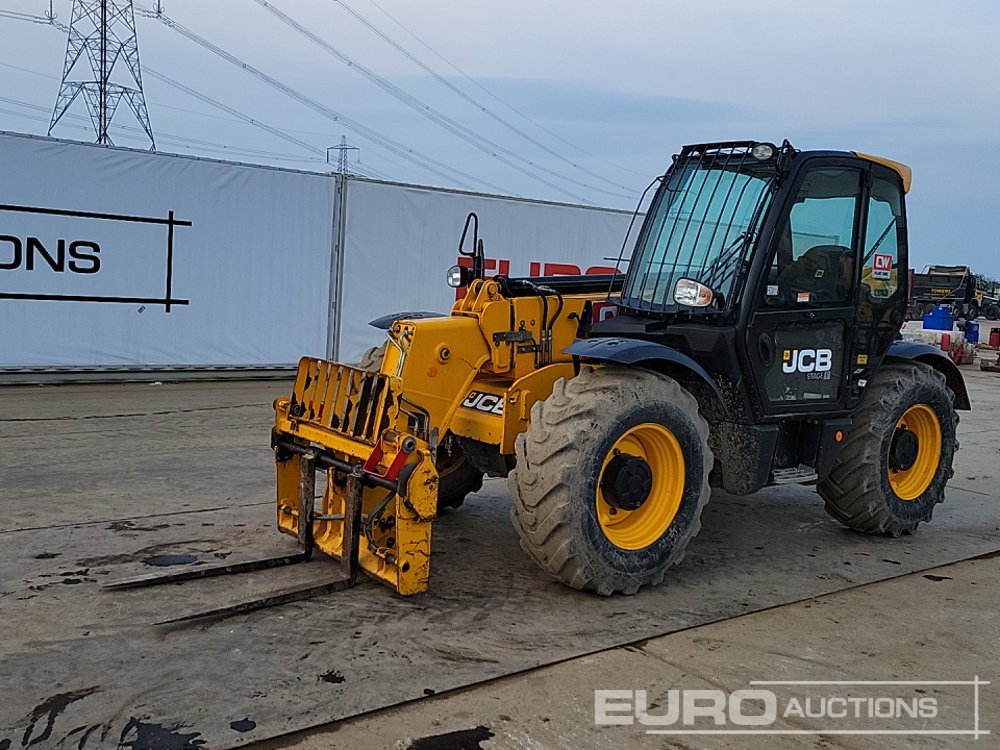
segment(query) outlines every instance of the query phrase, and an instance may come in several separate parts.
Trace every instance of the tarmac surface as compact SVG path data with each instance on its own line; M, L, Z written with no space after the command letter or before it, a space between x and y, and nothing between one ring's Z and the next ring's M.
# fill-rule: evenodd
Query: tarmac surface
M604 599L566 589L545 577L521 552L507 518L509 502L503 481L490 481L459 510L436 521L431 591L407 600L369 580L349 591L195 627L168 630L150 625L160 619L321 577L329 560L231 579L189 583L133 592L103 592L99 584L171 563L231 561L294 550L296 543L273 529L273 465L268 443L272 399L290 388L282 382L251 382L22 387L0 388L0 675L0 747L156 750L236 747L319 726L318 734L282 738L260 747L436 747L723 747L713 738L664 739L617 727L594 728L594 688L741 687L750 679L969 679L996 679L1000 581L992 558L961 563L936 582L930 569L1000 551L1000 445L993 426L1000 406L1000 375L965 368L975 411L962 414L955 476L931 525L898 540L849 533L827 516L812 488L776 487L743 499L715 491L705 513L703 531L664 585L636 596ZM992 688L984 688L984 721L999 715ZM926 737L927 746L966 739ZM933 649L915 645L925 629Z

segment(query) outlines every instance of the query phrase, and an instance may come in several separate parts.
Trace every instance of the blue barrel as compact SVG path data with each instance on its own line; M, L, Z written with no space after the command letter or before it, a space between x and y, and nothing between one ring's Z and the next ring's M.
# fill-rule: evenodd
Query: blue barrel
M979 325L978 321L970 320L966 322L965 336L966 341L974 344L979 342Z
M953 329L954 321L950 307L946 305L938 305L929 313L923 317L923 329L950 331Z

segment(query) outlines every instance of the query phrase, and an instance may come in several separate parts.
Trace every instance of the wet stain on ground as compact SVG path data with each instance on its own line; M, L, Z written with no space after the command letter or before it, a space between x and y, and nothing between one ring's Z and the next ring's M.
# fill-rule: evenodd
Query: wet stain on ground
M33 559L44 560L49 559L53 559L61 555L60 553L46 552L36 554ZM3 750L2 745L0 745L0 750Z
M243 733L248 732L256 728L257 724L248 717L242 720L234 721L230 723L230 728L238 732Z
M182 545L189 547L193 545L201 545L208 546L218 544L218 540L210 539L190 539L147 546L130 553L106 555L80 559L76 560L77 565L93 567L136 562L141 560L145 557L150 557L161 553L165 553Z
M138 525L133 521L117 521L109 524L106 529L118 532L127 531L158 531L169 527L169 524L158 524L147 526Z
M191 564L197 562L198 558L194 555L188 554L166 554L149 557L142 560L143 564L150 566L160 567Z
M938 582L946 580L954 580L950 577L931 574L926 574L922 577L928 580Z
M474 728L425 737L416 740L411 743L408 750L483 750L481 743L495 736L491 730L484 726L478 726Z
M81 735L76 744L77 750L85 750L87 742L91 735L96 731L105 727L105 725L96 724L98 725L83 725L75 728L66 734L64 738L57 743L61 747L76 735Z
M179 730L189 728L183 724L165 725L150 723L132 716L121 733L118 747L133 750L198 750L206 745L199 732L184 733Z
M345 678L338 670L331 670L318 676L318 681L321 681L334 684L344 683Z
M86 689L53 695L36 706L28 717L28 724L22 739L22 747L28 748L48 740L51 736L54 724L59 715L71 704L101 690L100 686L94 686ZM45 717L45 724L37 736L33 736L37 725Z
M11 742L9 739L0 740L0 750L7 750L11 747Z

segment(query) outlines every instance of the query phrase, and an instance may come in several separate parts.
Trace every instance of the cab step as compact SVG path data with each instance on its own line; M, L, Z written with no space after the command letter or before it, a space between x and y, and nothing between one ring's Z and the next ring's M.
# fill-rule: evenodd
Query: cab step
M814 482L819 478L815 468L803 465L797 467L782 469L777 469L772 471L772 483L776 485L789 484L803 484Z

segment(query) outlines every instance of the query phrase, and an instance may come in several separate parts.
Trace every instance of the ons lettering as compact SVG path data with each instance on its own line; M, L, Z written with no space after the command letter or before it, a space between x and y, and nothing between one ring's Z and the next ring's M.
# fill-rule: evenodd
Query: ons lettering
M38 237L28 237L22 241L18 236L0 235L0 270L16 270L22 268L28 271L47 268L55 272L62 273L67 271L79 274L95 274L100 270L101 262L99 255L101 248L96 242L86 241L78 241L68 242L62 238L58 240L53 251L51 243L47 248Z
M503 397L493 394L475 391L471 391L467 397L462 403L462 407L473 409L482 412L497 415L503 415Z
M798 373L829 372L832 367L833 353L831 349L800 349L796 350L784 350L782 365L783 373Z

